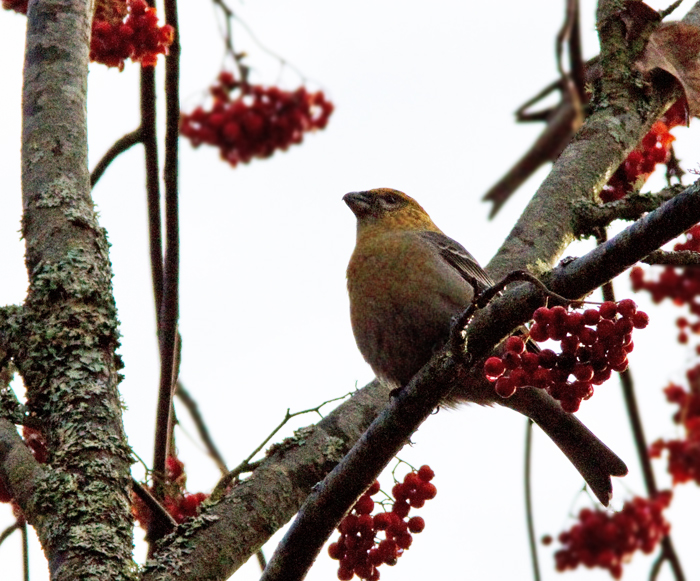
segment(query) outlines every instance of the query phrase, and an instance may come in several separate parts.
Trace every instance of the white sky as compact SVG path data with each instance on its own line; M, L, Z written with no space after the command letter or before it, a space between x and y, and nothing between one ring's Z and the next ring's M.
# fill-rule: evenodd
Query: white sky
M238 463L263 440L286 412L313 407L369 381L373 375L355 348L349 323L344 271L354 243L355 219L340 198L345 192L386 186L400 189L417 198L443 230L463 243L484 264L490 259L547 171L542 169L490 223L481 196L536 137L542 126L514 126L512 111L555 78L554 38L563 17L563 2L427 3L383 0L346 2L260 0L237 3L230 4L264 44L296 65L310 80L309 89L323 88L337 106L327 129L271 159L232 169L210 148L193 149L181 141L181 330L184 342L181 378L197 400L230 467ZM435 470L438 496L420 511L428 526L395 568L381 567L382 579L410 581L428 578L496 580L528 577L530 565L525 535L522 483L523 419L508 410L469 408L433 415L413 438L415 445L400 455L417 466L428 462ZM149 265L141 147L135 147L112 165L93 192L111 241L115 291L123 335L125 423L132 448L148 462L151 456L158 373ZM0 15L0 97L4 114L0 126L0 304L21 303L26 287L20 230L20 91L25 17L2 11ZM671 379L679 381L692 353L673 348L675 309L651 309L652 326L634 336L637 349L631 358L648 439L676 434L661 389ZM114 140L138 125L138 68L128 63L122 73L91 64L89 103L91 169ZM534 499L537 533L554 535L571 525L570 513L591 501L578 493L583 481L546 436L535 434ZM220 70L223 50L209 3L181 2L183 108L192 110ZM627 462L631 475L615 484L614 506L619 508L627 495L644 493L617 381L602 386L579 414L583 421ZM700 567L696 541L697 488L690 483L677 489L671 512L675 542L690 580ZM255 82L295 88L300 81L290 69L284 71L238 27L235 48L248 52ZM199 442L178 431L178 444L192 491L209 491L219 477L215 466L202 455ZM0 546L4 581L20 580L19 534ZM698 138L679 127L677 150L686 167L697 167ZM585 56L598 52L593 22L594 2L582 2ZM336 566L324 553L308 575L310 581L334 579ZM636 555L624 578L647 578L652 558ZM49 578L39 546L31 545L32 581ZM557 579L551 555L557 544L540 550L543 579ZM260 578L254 558L233 577L242 581ZM578 570L567 579L609 579L607 572ZM275 441L317 418L299 417ZM8 507L0 505L0 530L13 521ZM186 433L195 433L184 411L179 411ZM657 472L662 488L670 482L660 463ZM617 286L620 299L629 295L624 279ZM280 533L265 548L269 558ZM582 245L569 251L579 255L591 246Z

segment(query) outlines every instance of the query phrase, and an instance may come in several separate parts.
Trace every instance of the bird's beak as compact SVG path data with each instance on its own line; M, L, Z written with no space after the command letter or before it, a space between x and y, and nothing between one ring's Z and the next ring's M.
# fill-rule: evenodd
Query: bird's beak
M351 192L343 196L343 201L347 204L356 217L360 217L366 215L370 212L372 205L372 201L368 192Z

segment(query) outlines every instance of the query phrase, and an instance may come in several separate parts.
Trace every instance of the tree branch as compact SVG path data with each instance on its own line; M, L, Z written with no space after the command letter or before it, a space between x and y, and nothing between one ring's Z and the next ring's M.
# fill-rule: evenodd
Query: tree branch
M199 410L197 403L185 388L181 381L176 382L176 390L175 394L182 402L190 414L194 422L201 439L205 446L209 455L214 461L222 474L229 473L223 457L212 439L205 421Z
M581 201L575 204L572 225L573 234L577 239L595 235L597 231L608 226L617 219L631 221L636 220L644 214L657 208L683 190L683 186L677 185L666 188L655 194L630 194L619 200L602 204L591 201Z
M65 580L102 578L118 581L133 580L135 568L132 558L132 526L128 494L131 453L125 438L121 417L121 403L117 389L121 361L116 354L119 338L106 236L97 220L91 198L87 155L86 90L92 11L87 0L34 0L29 3L24 71L22 135L22 234L25 241L29 288L22 314L22 335L16 338L12 356L27 389L27 408L40 424L47 443L49 466L41 470L41 484L20 491L10 482L28 519L35 527L47 558L52 578ZM33 490L32 499L24 497Z
M534 581L540 581L541 577L537 549L537 542L534 524L534 513L532 505L531 478L531 466L533 421L528 418L526 422L525 454L524 463L524 487L526 511L526 519L528 534L528 539L532 563Z
M693 251L670 251L656 250L640 261L650 265L662 265L679 267L700 266L700 253Z
M166 23L172 25L175 31L174 38L166 58L166 126L164 176L166 214L165 218L166 244L163 284L163 298L160 306L159 333L161 368L158 400L157 407L153 470L155 475L164 474L168 452L173 391L177 377L176 358L177 329L179 306L179 228L178 205L178 146L180 110L179 101L179 60L180 50L176 0L165 0ZM154 481L155 498L162 499L162 490L158 475ZM160 538L158 532L149 530L150 538Z
M126 151L134 145L138 143L142 142L142 132L140 127L126 134L115 142L99 161L92 172L90 178L91 187L94 187L97 182L101 177L111 163L122 153Z
M525 284L504 294L475 314L467 330L466 345L469 364L461 368L461 356L446 347L433 357L398 395L394 398L340 463L311 493L269 562L261 581L296 581L302 579L320 551L323 544L358 498L448 392L457 377L464 378L476 364L486 357L502 339L530 319L535 308L543 303L541 290L533 285ZM700 219L700 181L663 207L641 219L607 243L601 245L583 257L553 271L549 278L550 288L559 294L575 299L593 290L622 272L645 255L644 249L651 244L660 245L675 237ZM604 272L605 280L597 280L590 275L592 271Z

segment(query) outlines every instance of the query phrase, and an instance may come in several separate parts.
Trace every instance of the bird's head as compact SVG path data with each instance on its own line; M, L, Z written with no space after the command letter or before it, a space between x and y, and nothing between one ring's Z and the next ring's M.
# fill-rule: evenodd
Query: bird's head
M361 192L352 192L345 195L343 199L355 215L358 221L358 233L367 228L371 229L378 228L396 230L426 230L439 231L423 208L411 197L397 190L386 188L380 188Z

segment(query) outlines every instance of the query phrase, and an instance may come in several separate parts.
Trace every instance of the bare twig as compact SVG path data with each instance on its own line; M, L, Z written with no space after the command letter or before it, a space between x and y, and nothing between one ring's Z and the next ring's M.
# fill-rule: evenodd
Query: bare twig
M0 534L0 545L15 531L19 529L21 525L19 521L15 521L14 523L3 530Z
M347 394L324 402L313 408L291 413L288 408L283 419L262 442L241 463L226 474L217 484L212 494L212 498L217 498L239 474L253 470L253 464L250 462L254 456L260 452L264 447L285 424L291 419L298 416L314 412L321 416L320 409L327 404L344 399L352 394Z
M677 185L666 188L656 194L630 194L619 200L602 204L591 202L576 203L572 227L576 238L582 238L596 234L601 228L605 228L615 220L619 219L632 221L657 208L684 190L683 186Z
M662 20L672 13L673 12L679 7L683 0L677 0L671 4L668 8L659 11L659 15Z
M267 562L263 551L262 549L258 551L257 551L256 555L261 571L264 571L267 566Z
M177 527L177 523L170 514L151 494L147 488L133 478L132 477L131 483L133 491L144 503L151 513L154 518L159 521L160 529L170 532Z
M162 304L163 288L163 261L160 188L159 179L159 167L156 125L156 102L155 71L154 67L141 67L140 78L140 107L142 135L144 146L149 238L149 250L156 316L159 329L160 309Z
M532 505L531 480L532 433L532 426L533 422L528 418L526 422L525 454L524 467L524 485L526 509L526 516L528 535L533 571L533 577L534 581L540 581L541 578L538 559L537 546L534 524L534 513Z
M22 547L23 569L23 577L24 581L30 581L29 570L29 555L27 525L26 520L21 523L20 529L22 538Z
M126 151L136 144L142 142L142 131L140 127L126 134L116 141L104 155L100 160L93 170L90 176L91 187L94 187L97 182L101 177L111 163L122 153Z
M165 0L165 19L175 30L174 39L166 59L166 78L165 82L166 102L166 126L164 174L166 215L165 220L166 242L163 282L163 299L160 305L159 334L161 365L159 392L157 408L153 471L155 475L165 473L165 462L168 454L171 412L174 383L175 357L178 313L179 261L178 179L179 84L179 56L180 52L176 0ZM162 490L159 480L154 479L154 491L157 499L162 498Z
M656 250L640 261L650 265L661 265L682 267L695 266L700 266L700 253L693 251L670 251Z
M212 439L205 421L199 410L198 404L191 395L185 388L181 381L177 381L175 394L182 402L192 417L201 439L205 446L209 455L217 465L222 474L229 473L225 461Z

